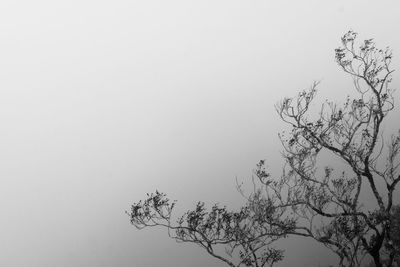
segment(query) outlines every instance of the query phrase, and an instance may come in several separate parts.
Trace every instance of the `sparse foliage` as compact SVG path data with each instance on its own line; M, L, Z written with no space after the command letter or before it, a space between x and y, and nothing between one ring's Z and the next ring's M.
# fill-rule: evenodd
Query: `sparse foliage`
M208 253L232 266L271 266L283 257L282 251L272 248L272 243L279 238L293 235L311 238L332 250L339 258L339 266L360 266L365 256L371 256L375 266L395 266L399 261L399 208L392 202L396 187L400 180L400 132L385 142L381 126L394 105L394 91L390 86L393 71L390 66L392 55L390 48L378 49L372 39L366 40L357 47L355 32L350 31L341 38L342 46L335 50L336 61L342 70L352 77L357 96L352 99L349 95L342 105L326 101L317 115L312 116L310 109L316 94L318 83L314 83L309 90L302 91L295 98L286 98L275 107L280 117L291 129L279 135L284 149L283 156L286 162L281 177L274 178L266 171L266 162L261 160L254 171L258 181L256 189L247 198L247 203L237 212L229 211L224 207L215 206L209 211L205 209L203 203L199 203L194 210L186 212L174 226L171 222L171 214L175 203L170 201L161 193L149 195L147 200L133 205L130 213L131 223L139 228L160 225L168 228L171 237L179 241L195 243L205 249ZM329 156L339 159L346 167L339 170L322 162ZM364 193L374 201L372 208L365 204ZM221 257L219 246L224 247L227 253Z
M317 82L313 84L310 89L302 92L295 98L286 98L276 107L280 117L292 127L289 133L280 135L283 146L286 165L279 184L266 181L263 176L262 163L256 173L267 189L267 196L279 207L286 210L290 209L294 214L292 218L297 221L294 234L311 237L334 251L340 258L339 266L359 266L363 257L368 254L373 258L376 266L382 266L381 249L391 230L390 217L393 205L393 194L400 179L399 172L399 135L393 137L385 150L382 132L382 124L387 115L394 107L393 90L389 87L393 70L389 67L392 56L390 49L383 50L376 48L372 39L366 40L360 47L356 48L356 33L350 31L342 37L342 47L335 50L336 61L341 68L352 77L358 97L353 99L348 97L342 106L329 101L323 104L317 118L310 118L309 110L316 93ZM336 170L329 165L321 169L317 167L318 159L322 152L327 153L342 160L347 165L347 170ZM367 210L360 197L362 189L367 190L375 201L375 208Z
M153 194L149 194L146 200L133 204L129 213L131 219L131 223L139 229L152 226L162 226L168 228L168 232L170 236L179 242L190 242L198 245L214 257L225 262L230 266L270 266L283 259L283 251L268 246L275 240L285 235L285 229L281 228L280 225L288 225L288 222L280 222L280 215L275 212L272 207L258 210L260 206L249 204L243 207L238 211L229 211L224 207L220 207L216 204L209 211L204 207L204 203L200 202L197 204L194 210L190 210L178 219L176 224L172 224L171 220L171 216L175 203L170 201L164 194L157 191ZM262 208L268 206L268 203L263 203Z

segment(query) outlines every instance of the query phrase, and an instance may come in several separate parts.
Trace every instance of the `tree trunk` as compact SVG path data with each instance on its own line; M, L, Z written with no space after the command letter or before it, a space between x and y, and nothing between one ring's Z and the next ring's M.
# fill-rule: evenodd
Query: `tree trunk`
M372 255L374 261L375 267L383 267L382 263L381 262L379 253Z

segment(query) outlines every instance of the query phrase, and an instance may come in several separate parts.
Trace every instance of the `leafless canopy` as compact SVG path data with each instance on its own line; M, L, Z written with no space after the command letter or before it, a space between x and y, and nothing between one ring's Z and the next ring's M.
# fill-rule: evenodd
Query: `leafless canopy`
M400 135L393 136L385 149L382 131L382 123L394 106L393 90L390 86L393 71L390 67L392 53L388 48L384 50L376 48L372 39L367 40L356 48L356 33L350 31L342 37L342 47L335 50L336 61L341 68L352 77L357 94L356 98L348 97L342 105L327 102L323 104L317 117L312 119L308 112L316 93L317 82L313 84L310 89L302 92L295 98L287 98L275 107L282 120L290 125L292 131L280 135L287 164L280 182L272 182L264 177L263 161L258 167L256 173L260 180L267 188L268 197L279 207L285 208L289 207L297 223L293 234L309 236L336 252L340 258L340 266L359 266L364 255L369 254L374 260L376 266L383 266L383 251L389 252L387 265L392 266L395 252L390 245L390 226L390 213L393 206L393 194L400 179L399 172L399 157ZM323 152L325 156L339 157L347 166L349 171L338 171L327 165L321 173L321 168L317 168L318 157ZM359 198L362 190L366 190L376 202L376 208L368 210ZM385 186L378 188L379 183Z
M283 259L283 251L270 246L275 240L293 235L311 238L335 252L339 258L339 266L360 266L366 254L373 258L375 266L394 266L400 257L398 241L395 237L400 223L394 218L400 214L393 202L396 186L400 180L400 133L384 140L382 126L387 116L394 107L394 91L390 86L393 71L390 66L392 55L390 49L378 49L372 39L366 40L358 46L356 41L356 33L350 31L341 38L342 46L335 50L336 61L342 70L353 78L356 98L348 97L342 105L326 101L317 114L310 114L311 103L315 99L318 83L314 83L309 90L302 91L295 98L286 98L275 107L280 117L291 129L279 135L284 149L283 156L286 162L281 177L274 178L267 172L265 160L261 160L254 171L258 179L253 192L247 197L245 205L238 211L229 211L226 207L214 206L208 211L200 201L195 208L187 212L173 225L171 217L175 202L171 202L164 194L157 192L148 196L146 200L133 204L129 215L132 224L139 229L152 226L162 226L167 228L170 236L178 241L197 244L214 257L232 266L270 266ZM345 167L340 170L320 163L330 156L340 160ZM374 202L371 208L363 202L362 194L367 194Z
M266 266L270 266L283 259L283 251L268 246L274 241L281 237L285 236L286 229L279 226L284 225L289 228L290 222L280 220L280 214L276 213L272 207L266 210L263 209L269 204L263 202L263 206L253 206L249 203L238 211L228 211L225 207L221 207L214 205L209 211L205 210L204 203L199 202L194 210L187 211L183 216L178 219L176 224L172 226L171 216L175 203L167 198L165 194L156 191L154 194L149 194L147 199L139 202L132 205L131 209L128 213L131 219L131 223L139 229L146 227L157 226L167 227L169 236L180 242L187 242L196 244L202 248L212 256L226 263L230 266L255 266L259 267ZM257 212L253 209L263 208Z

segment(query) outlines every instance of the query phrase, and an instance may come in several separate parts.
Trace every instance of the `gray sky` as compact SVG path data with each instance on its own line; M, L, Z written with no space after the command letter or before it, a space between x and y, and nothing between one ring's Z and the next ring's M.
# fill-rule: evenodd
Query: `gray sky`
M375 38L379 46L392 46L395 56L393 67L400 70L399 4L397 0L265 1L223 0L203 1L85 1L4 0L0 4L0 192L0 238L0 266L223 266L196 246L177 244L168 238L164 230L135 231L124 212L130 204L158 188L178 200L178 213L190 208L199 200L237 206L243 201L235 190L235 177L248 182L257 160L266 158L274 171L278 172L281 160L277 133L285 127L274 111L274 104L285 96L290 96L307 87L315 80L321 80L320 97L342 100L352 86L351 80L335 65L333 49L340 45L340 36L349 29L359 32L361 38ZM285 241L288 256L280 266L317 266L333 256L324 249L300 240ZM393 84L399 86L400 77L396 71ZM386 128L393 131L397 123L393 123ZM396 122L397 114L390 118Z

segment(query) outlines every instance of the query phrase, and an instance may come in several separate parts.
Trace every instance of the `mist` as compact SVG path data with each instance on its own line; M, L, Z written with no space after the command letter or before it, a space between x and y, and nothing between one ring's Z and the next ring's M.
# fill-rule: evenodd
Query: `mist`
M237 208L245 202L236 189L236 180L251 184L252 171L259 159L266 159L272 173L279 175L283 162L278 133L288 127L277 116L274 106L280 100L308 87L316 80L320 81L318 99L342 101L353 88L351 77L342 72L334 60L334 49L340 45L340 37L350 29L360 33L360 39L374 38L380 47L390 46L394 50L393 69L400 69L400 38L398 34L400 4L396 1L241 1L237 0L205 1L37 1L17 0L0 3L0 206L1 266L152 266L225 266L194 245L177 243L169 238L165 229L149 229L138 231L130 225L126 212L132 203L144 198L146 193L158 189L177 201L177 215L193 207L199 199L209 205L218 203ZM334 254L319 245L294 238L283 240L286 258L277 266L323 266L337 262ZM385 133L389 135L399 128L399 111L397 107L385 125ZM392 88L399 88L400 76L394 72Z

